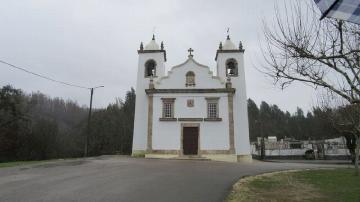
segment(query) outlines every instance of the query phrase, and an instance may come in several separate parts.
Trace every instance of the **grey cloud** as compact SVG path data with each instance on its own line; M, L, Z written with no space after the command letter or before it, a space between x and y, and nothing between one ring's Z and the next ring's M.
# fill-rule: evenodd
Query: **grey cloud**
M3 1L0 10L0 22L2 26L0 34L0 58L15 64L49 76L57 79L87 86L102 85L106 88L95 90L95 107L103 107L114 101L116 97L123 97L126 91L136 84L137 58L137 50L141 41L147 43L151 38L153 27L156 26L156 37L158 41L164 41L168 57L167 68L183 62L186 58L187 54L186 50L191 47L195 50L194 54L197 61L214 68L216 64L214 60L215 53L219 42L225 39L226 27L230 27L233 42L243 41L245 47L247 94L257 102L264 100L270 103L277 104L283 109L294 111L297 105L309 110L313 103L314 91L308 87L299 84L282 91L272 86L272 83L253 67L262 61L260 49L262 19L270 19L274 17L273 9L275 0L209 1L164 1L149 1L145 0L133 1L117 1L113 0L103 1L39 1L35 0L21 1ZM89 93L83 90L59 85L12 69L0 64L0 85L11 84L28 92L40 91L54 97L61 97L78 101L81 105L88 104Z

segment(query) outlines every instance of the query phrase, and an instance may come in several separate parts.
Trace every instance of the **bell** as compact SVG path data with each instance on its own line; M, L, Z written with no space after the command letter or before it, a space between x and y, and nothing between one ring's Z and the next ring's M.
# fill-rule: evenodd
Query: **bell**
M234 69L230 69L229 73L230 75L234 75L235 73Z

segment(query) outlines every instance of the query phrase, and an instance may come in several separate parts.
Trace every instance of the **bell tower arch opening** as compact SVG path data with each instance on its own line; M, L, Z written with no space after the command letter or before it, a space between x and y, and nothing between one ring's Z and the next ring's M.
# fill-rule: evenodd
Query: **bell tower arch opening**
M226 68L226 76L238 76L238 65L237 61L233 58L231 58L227 60L225 64Z
M156 75L156 67L157 65L155 61L156 60L150 59L146 61L145 66L145 77L155 77Z

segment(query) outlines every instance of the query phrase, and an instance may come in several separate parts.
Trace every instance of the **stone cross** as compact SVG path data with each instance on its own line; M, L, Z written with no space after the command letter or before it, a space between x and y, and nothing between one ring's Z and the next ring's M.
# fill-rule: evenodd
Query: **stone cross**
M193 56L192 53L194 50L191 48L188 49L189 55L189 56Z

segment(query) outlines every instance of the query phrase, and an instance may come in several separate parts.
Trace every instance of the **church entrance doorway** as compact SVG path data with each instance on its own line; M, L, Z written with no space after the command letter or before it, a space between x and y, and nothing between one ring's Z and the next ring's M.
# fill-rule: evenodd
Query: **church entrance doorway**
M183 127L183 154L186 155L198 155L198 149L199 131L199 127Z

